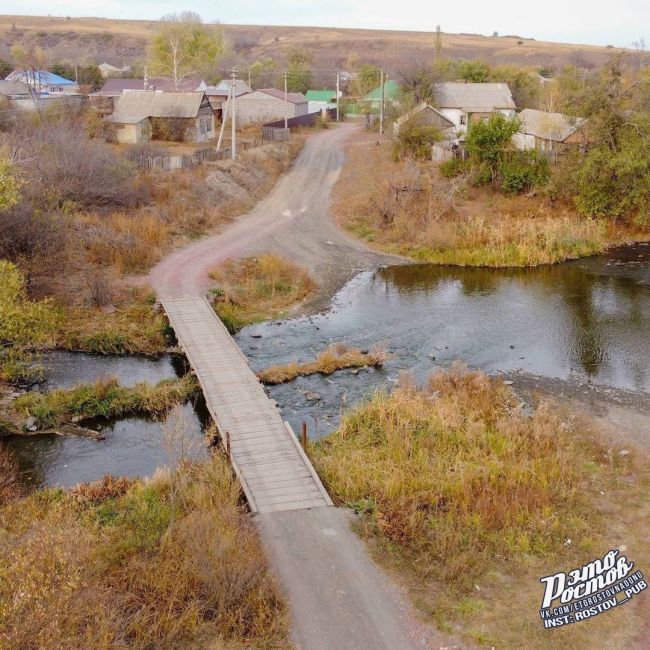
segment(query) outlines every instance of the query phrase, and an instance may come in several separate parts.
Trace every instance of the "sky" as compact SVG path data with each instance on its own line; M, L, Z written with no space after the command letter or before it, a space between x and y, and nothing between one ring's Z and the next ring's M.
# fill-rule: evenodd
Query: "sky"
M24 0L18 5L8 0L0 0L0 14L93 16L132 19L158 19L162 14L187 10L197 11L205 21L218 20L226 24L298 25L433 31L438 24L444 32L455 33L463 32L490 35L496 30L502 35L511 34L544 40L625 47L643 38L650 43L650 0L618 0L614 3L601 0L546 0L534 3L523 0L501 0L494 2L475 0L436 2L429 0L277 0L231 0L227 2L202 2L195 0L83 0Z

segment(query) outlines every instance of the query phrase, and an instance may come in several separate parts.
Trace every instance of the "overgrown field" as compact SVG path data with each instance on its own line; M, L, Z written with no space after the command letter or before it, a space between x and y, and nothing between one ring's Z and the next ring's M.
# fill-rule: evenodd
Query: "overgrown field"
M303 299L316 289L315 283L311 280L306 271L285 259L272 253L234 261L228 260L210 272L210 278L216 282L216 287L212 290L213 300L213 308L232 334L246 325L282 315L286 309Z
M528 418L513 392L499 380L458 367L432 375L422 389L406 377L392 394L379 393L346 416L338 431L312 446L311 454L319 473L336 499L361 513L360 530L379 559L406 582L416 605L443 630L460 632L470 641L501 648L600 647L605 637L608 647L632 647L642 634L643 596L636 602L590 621L551 631L544 630L537 611L541 602L540 577L589 562L622 543L640 568L650 563L650 555L638 525L650 513L650 475L643 459L599 441L587 424L563 420L552 405L543 404Z
M556 262L597 253L616 243L650 236L650 232L603 220L590 219L579 215L573 206L551 201L540 191L526 196L505 196L491 189L471 187L465 178L445 179L431 163L397 162L393 161L389 142L377 147L375 134L359 134L349 143L347 160L334 191L333 212L342 227L379 249L438 264L502 267L509 266L532 266Z
M138 481L108 477L97 483L80 485L71 491L46 488L22 499L3 473L0 488L0 647L10 650L22 650L26 648L90 649L134 648L288 648L286 606L271 575L253 523L241 504L240 489L225 457L218 455L198 464L183 463L176 471L160 470L150 479ZM13 463L0 446L0 468L10 470Z

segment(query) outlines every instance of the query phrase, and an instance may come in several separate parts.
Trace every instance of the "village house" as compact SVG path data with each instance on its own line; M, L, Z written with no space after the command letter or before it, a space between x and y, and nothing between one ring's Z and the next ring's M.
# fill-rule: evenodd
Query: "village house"
M587 137L584 127L586 123L586 119L566 116L560 113L554 113L525 108L518 116L521 122L521 131L513 136L513 142L518 149L525 150L535 150L546 152L562 153L571 148L578 148L587 144Z
M440 132L444 139L449 140L455 139L456 135L456 127L454 123L437 109L426 102L422 102L414 108L398 118L393 124L393 132L396 137L399 133L400 129L407 125L423 125L436 127Z
M208 86L205 91L216 118L219 122L222 120L225 107L231 92L232 80L223 80L214 86ZM244 81L236 78L234 88L236 98L252 91L251 87Z
M384 84L384 105L396 103L399 95L399 84L393 80L387 80ZM380 112L380 107L382 96L382 89L380 85L365 96L363 100L370 108L371 112Z
M106 121L115 125L115 141L122 143L132 143L145 142L151 139L159 139L188 142L204 142L214 139L216 134L215 119L208 100L203 92L177 92L167 93L149 90L124 92L118 100L114 112Z
M260 89L242 95L236 98L236 117L238 126L254 123L261 123L288 118L299 117L308 113L308 101L302 93L287 93L286 101L283 91L275 89Z
M104 114L112 113L115 109L118 99L124 92L150 90L166 92L174 92L172 80L164 78L139 78L135 79L115 78L108 78L100 90L90 95L91 103ZM189 78L182 81L179 85L179 92L202 92L208 87L202 79Z
M114 66L106 62L98 65L99 70L104 78L117 76L121 74L125 74L131 70L130 66L126 65L119 67Z
M437 110L454 124L459 140L463 140L468 127L473 121L486 119L494 113L499 112L509 118L514 117L516 107L510 89L506 83L479 83L445 82L435 85L434 90L434 99Z
M44 70L15 70L6 77L5 81L18 81L27 84L35 93L42 94L58 95L69 94L79 94L79 87L75 82Z
M313 90L311 89L306 92L305 96L308 102L308 113L321 112L327 109L333 108L336 106L337 96L337 91L325 89L321 90ZM338 98L342 97L342 92L338 91Z

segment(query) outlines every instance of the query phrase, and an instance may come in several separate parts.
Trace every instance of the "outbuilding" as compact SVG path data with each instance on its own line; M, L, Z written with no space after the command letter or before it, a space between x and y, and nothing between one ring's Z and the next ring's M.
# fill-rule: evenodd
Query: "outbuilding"
M587 119L578 117L570 117L560 113L547 112L533 109L525 109L518 116L521 122L521 131L513 136L513 142L518 149L525 150L536 150L544 152L554 152L561 153L572 147L578 147L587 145L587 135L584 128Z
M204 142L214 139L216 134L214 115L204 92L182 92L132 91L123 93L118 100L114 113L108 120L117 126L118 131L124 126L122 136L125 142L141 142L151 138L155 138L188 142ZM146 117L149 122L149 128L142 123Z
M286 99L283 91L275 89L260 89L242 95L236 98L236 116L237 124L242 126L247 124L268 122L285 118L297 117L308 113L308 101L302 93L287 93Z

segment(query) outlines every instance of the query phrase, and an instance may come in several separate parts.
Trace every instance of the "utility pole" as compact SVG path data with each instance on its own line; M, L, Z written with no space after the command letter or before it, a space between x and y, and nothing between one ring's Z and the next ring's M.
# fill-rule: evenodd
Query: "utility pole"
M336 121L338 122L340 121L339 114L339 99L340 91L339 93L340 85L340 73L341 72L337 71L336 76Z
M237 72L234 66L231 70L231 82L232 104L231 127L231 156L234 161L236 158L236 116L235 95L236 97L235 88L235 84L237 76Z
M381 87L380 102L380 136L383 136L384 128L384 88L385 84L384 79L384 73L383 68L380 72L380 83Z
M77 86L78 84L78 66L79 65L75 64L75 82Z
M249 66L248 73L248 84L249 88L252 88L251 83L251 71Z
M285 112L284 125L285 131L288 127L288 72L289 71L285 70L284 75L284 90Z
M143 89L148 91L149 81L147 70L147 66L145 64L144 68L143 83Z

